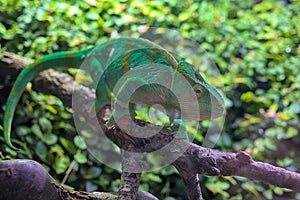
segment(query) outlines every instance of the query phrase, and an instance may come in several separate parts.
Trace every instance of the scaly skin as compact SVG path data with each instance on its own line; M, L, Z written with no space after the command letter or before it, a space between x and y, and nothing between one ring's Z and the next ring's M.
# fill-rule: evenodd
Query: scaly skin
M18 102L27 84L42 71L50 68L55 69L60 68L64 69L80 67L84 59L88 57L90 58L86 64L89 64L89 69L92 76L93 80L97 81L99 74L102 73L96 89L96 94L95 109L96 113L104 106L111 103L111 99L114 86L122 76L134 68L137 69L146 65L151 67L146 67L152 73L146 78L130 77L123 83L130 88L130 84L142 84L143 86L138 89L131 98L130 103L142 103L147 105L160 104L167 110L167 114L176 111L180 111L180 107L174 95L166 88L156 84L150 84L156 81L164 70L172 70L179 73L184 76L194 90L193 92L183 90L179 92L187 97L195 94L200 108L200 115L194 114L192 110L185 113L190 113L186 118L196 120L216 118L222 115L224 111L224 100L215 88L208 84L200 74L194 70L193 66L184 61L178 63L168 52L157 45L147 40L130 38L120 38L110 40L95 47L79 51L60 52L48 55L36 61L25 68L16 79L7 101L4 118L4 138L9 147L16 149L12 144L10 139L11 135L11 128L13 116ZM126 87L121 87L117 92L116 97L126 95ZM176 90L174 82L178 79L175 72L169 87L172 90ZM101 54L100 58L96 56ZM120 101L115 104L119 105ZM113 120L108 121L113 122Z

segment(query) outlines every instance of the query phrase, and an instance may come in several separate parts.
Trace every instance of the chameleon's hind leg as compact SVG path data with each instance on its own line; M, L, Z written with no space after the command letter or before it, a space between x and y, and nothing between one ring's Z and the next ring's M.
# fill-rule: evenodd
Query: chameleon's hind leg
M128 114L134 117L135 114L134 109L134 104L130 102L132 94L142 85L145 92L146 94L149 89L149 93L151 89L149 85L149 83L141 78L137 77L133 77L128 79L127 79L119 90L115 97L114 109L111 116L108 121L106 125L112 125L116 123L121 117L127 114ZM141 102L143 97L142 96L140 100Z

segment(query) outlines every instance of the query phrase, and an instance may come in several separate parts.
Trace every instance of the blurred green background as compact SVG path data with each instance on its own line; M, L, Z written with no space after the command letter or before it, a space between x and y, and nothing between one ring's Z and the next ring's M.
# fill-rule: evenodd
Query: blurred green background
M87 0L83 1L17 0L2 0L0 4L0 31L1 45L0 56L4 50L34 59L57 51L82 49L91 45L100 44L112 35L127 30L135 30L141 25L152 27L163 27L177 30L187 37L199 42L216 64L222 75L226 97L227 114L224 128L215 149L231 152L245 150L251 154L255 160L266 162L294 171L300 172L300 140L299 136L300 94L300 0L232 1L223 0L205 1L180 1L168 0L158 1L135 0L127 2L123 0L109 1ZM28 87L19 104L14 120L13 133L13 142L23 146L23 150L17 153L11 150L3 143L4 139L0 135L0 159L28 158L41 162L54 178L68 186L77 190L96 191L117 191L121 175L116 171L99 163L86 152L86 147L76 134L70 109L64 108L60 100L50 95L38 93ZM280 197L286 199L300 199L300 195L288 190L239 177L208 177L199 175L204 199L276 199ZM177 199L186 199L184 187L180 178L175 169L170 166L160 170L143 174L140 189L151 192L160 199L168 200ZM7 94L14 81L8 77L0 82L1 109L0 118L1 125ZM199 135L193 142L201 144L203 137ZM67 169L72 170L69 175L65 176ZM200 124L205 127L205 123Z

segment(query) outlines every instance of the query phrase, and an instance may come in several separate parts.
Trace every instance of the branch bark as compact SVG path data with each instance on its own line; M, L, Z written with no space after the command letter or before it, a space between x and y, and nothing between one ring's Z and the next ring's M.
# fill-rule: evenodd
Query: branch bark
M300 174L283 169L266 163L254 161L248 153L242 151L237 153L223 152L202 147L185 140L174 138L171 131L163 129L157 134L152 137L146 138L136 138L123 131L117 126L107 127L103 124L105 119L104 108L98 115L100 125L105 131L106 136L108 137L123 150L128 150L142 152L151 152L169 145L169 148L160 153L166 159L178 158L172 163L179 172L185 184L188 195L190 199L201 199L201 193L199 183L196 175L201 174L211 176L221 175L228 176L240 176L291 189L300 193ZM87 88L76 83L70 75L63 73L59 73L52 70L47 70L33 81L33 88L41 92L52 94L60 98L66 107L72 107L72 92L74 88L81 92L82 102L90 102L95 98L94 94ZM14 76L21 70L18 70L28 64L27 60L22 61L22 58L16 58L11 54L5 53L5 58L0 61L0 74L4 74ZM129 190L135 192L139 182L139 175L133 176L130 174L122 173L122 182L120 192ZM153 128L159 128L154 125L135 119L134 122L141 126L153 126ZM184 152L178 157L178 149ZM16 69L14 70L8 70L5 68ZM174 144L170 145L172 140Z
M110 200L119 199L117 193L113 193L101 192L91 193L80 191L73 191L65 189L54 180L40 164L34 161L30 160L7 160L5 161L0 161L0 186L1 190L0 195L0 200L6 200L10 199L17 200L45 200L43 199L52 200ZM147 192L141 191L137 191L137 199L142 200L157 200L157 198Z
M224 152L202 147L186 140L174 138L170 130L162 129L159 134L148 138L136 138L129 135L116 126L107 129L106 134L111 140L121 148L127 150L127 146L133 146L140 151L145 152L152 152L165 146L170 145L166 152L162 152L161 155L166 159L172 159L174 157L179 157L176 161L172 163L178 170L183 178L187 180L192 180L193 174L201 174L211 176L221 175L224 176L241 176L271 184L280 187L288 188L297 192L300 192L300 173L294 172L262 162L254 161L248 153L241 151L236 153ZM143 126L151 126L155 129L159 128L152 124L140 120L134 119L134 123ZM194 178L194 184L190 183L186 185L187 191L191 190L195 191L198 186L196 183L198 181ZM184 152L182 155L178 156L178 152ZM127 141L125 146L123 141ZM172 150L176 148L176 152ZM173 141L172 145L169 144Z

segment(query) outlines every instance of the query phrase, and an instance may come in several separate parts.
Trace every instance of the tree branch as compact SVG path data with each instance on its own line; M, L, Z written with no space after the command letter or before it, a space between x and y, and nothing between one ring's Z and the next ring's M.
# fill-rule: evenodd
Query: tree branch
M91 193L80 191L73 191L65 189L54 180L40 164L34 161L30 160L7 160L5 161L0 161L0 186L1 190L0 195L0 200L5 200L9 199L18 200L39 200L43 199L52 200L114 200L119 199L117 193L111 193L101 192ZM142 191L138 191L137 196L137 200L157 200L157 198L147 192Z
M170 147L160 154L165 157L163 158L172 160L175 157L180 157L172 164L176 167L183 177L187 179L195 174L201 174L211 176L219 175L228 176L241 176L271 184L280 187L288 188L297 192L300 192L300 174L298 173L289 171L285 169L261 162L254 161L249 154L243 151L237 153L223 152L199 146L186 140L174 138L170 130L162 129L159 133L152 137L146 138L136 138L125 133L118 126L111 127L105 130L105 125L103 128L110 139L121 148L127 150L127 146L135 146L135 148L143 152L152 152L168 145ZM140 126L150 126L154 129L158 129L160 127L140 120L134 119L134 123ZM182 155L178 156L178 152L184 152ZM192 184L194 188L199 187L195 184ZM127 141L126 146L123 141ZM186 185L186 187L191 187L191 185ZM170 145L171 140L174 144ZM132 124L127 125L132 127ZM171 150L176 148L176 151Z

